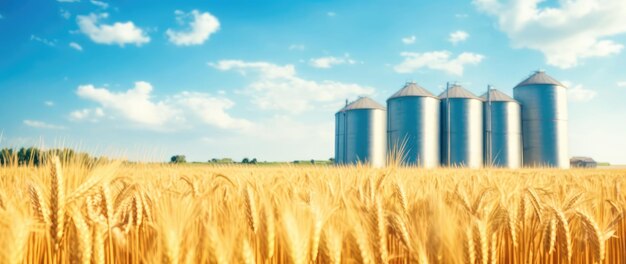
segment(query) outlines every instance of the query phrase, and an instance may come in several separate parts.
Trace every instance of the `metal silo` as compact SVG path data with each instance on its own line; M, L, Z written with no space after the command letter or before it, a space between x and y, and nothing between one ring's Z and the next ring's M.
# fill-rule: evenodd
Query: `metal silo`
M381 167L385 165L386 161L386 111L384 107L367 97L362 97L357 100L347 105L336 114L336 151L337 159L336 163L343 164L355 164L359 162L369 164L375 167Z
M481 96L484 101L484 143L485 165L490 166L508 168L519 168L522 164L522 142L521 119L521 107L519 103L509 96L495 89L489 88L489 91Z
M441 157L442 165L453 166L460 166L472 168L480 168L483 164L483 101L459 85L454 85L445 90L439 97L441 101L440 107L441 111Z
M523 154L524 165L529 166L545 166L563 168L569 168L568 147L567 110L567 94L565 86L546 74L542 71L538 71L525 80L518 84L514 89L514 98L521 104L522 108Z
M416 165L428 168L436 167L440 165L440 100L435 96L425 89L414 83L407 83L403 88L390 97L387 101L387 138L390 152L395 151L402 151L402 153L396 153L403 158L403 163L412 165Z
M344 118L345 114L343 111L345 107L338 111L335 115L335 164L345 164L345 120Z

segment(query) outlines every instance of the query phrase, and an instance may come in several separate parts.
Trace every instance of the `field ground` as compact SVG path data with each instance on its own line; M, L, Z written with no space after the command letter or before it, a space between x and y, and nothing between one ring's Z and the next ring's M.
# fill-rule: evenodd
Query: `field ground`
M70 161L64 164L50 162L40 167L0 166L0 263L375 263L626 263L626 222L624 218L626 173L625 169L577 169L567 170L535 169L511 170L488 169L478 170L446 169L426 170L396 167L373 169L364 167L296 166L157 165L109 163L90 165Z

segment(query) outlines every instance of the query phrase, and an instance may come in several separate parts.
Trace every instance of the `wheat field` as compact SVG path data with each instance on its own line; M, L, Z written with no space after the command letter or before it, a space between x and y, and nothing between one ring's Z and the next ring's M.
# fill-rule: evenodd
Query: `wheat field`
M143 164L129 164L118 162L83 163L70 160L62 162L54 158L42 166L0 166L0 263L483 263L626 263L626 221L623 217L626 197L623 192L626 170L574 170L529 169L517 170L482 169L478 170L450 169L427 170L394 166L385 168L314 166L230 166Z

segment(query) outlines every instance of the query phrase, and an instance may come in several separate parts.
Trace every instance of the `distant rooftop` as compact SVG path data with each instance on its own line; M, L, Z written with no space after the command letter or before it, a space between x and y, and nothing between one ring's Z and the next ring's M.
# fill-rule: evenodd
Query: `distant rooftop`
M517 85L515 88L523 86L542 84L552 85L556 85L560 86L565 87L564 85L550 76L548 75L543 71L536 71L535 73Z
M408 96L429 97L437 98L437 97L427 90L419 85L413 82L407 82L404 87L388 98L390 99Z
M351 110L364 109L377 109L386 110L386 108L372 99L368 97L361 97L358 99L350 103L339 111L339 112Z
M516 100L504 93L496 89L490 89L489 92L489 100L494 101L517 102ZM487 92L484 93L484 94L479 97L485 101L487 101Z
M595 162L594 159L593 159L589 157L576 156L571 158L570 157L570 162L582 161L585 162Z
M440 99L453 98L470 98L472 99L483 100L472 93L461 86L455 84L450 87L448 91L443 91L439 96Z

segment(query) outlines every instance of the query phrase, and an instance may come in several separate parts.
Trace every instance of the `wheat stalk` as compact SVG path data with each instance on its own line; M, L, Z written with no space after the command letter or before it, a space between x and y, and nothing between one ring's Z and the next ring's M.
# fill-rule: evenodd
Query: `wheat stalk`
M265 247L263 247L264 251L263 254L266 260L270 259L274 256L275 250L276 231L275 220L274 214L270 211L272 210L266 206L263 211L264 211L264 219L265 219L263 227L263 232L261 237L265 238L265 244L264 242Z
M321 233L323 225L323 221L319 211L319 208L315 206L315 207L311 208L311 212L313 216L313 224L311 232L311 250L310 248L311 255L310 257L313 263L317 259L320 240Z
M50 211L46 203L43 198L43 194L39 188L32 184L29 184L28 191L29 189L29 197L31 202L31 206L37 218L40 222L44 223L46 227L50 226L51 222L50 217Z
M465 251L464 249L466 263L471 264L475 264L476 262L476 256L474 240L473 232L473 228L471 226L466 229L465 236Z
M84 217L82 213L77 209L73 208L71 212L72 218L79 242L80 262L86 264L90 263L92 254L92 234L91 229Z
M560 237L561 241L562 248L565 252L568 262L571 262L572 254L572 246L571 235L569 227L569 223L564 213L556 208L552 206L550 208L556 217L558 223L557 226L557 236Z
M353 233L355 240L357 246L360 254L362 263L376 263L374 255L372 252L371 246L365 230L362 223L357 223Z
M250 244L247 239L244 238L243 241L243 248L242 253L243 263L248 264L253 264L255 263L255 259L254 254L250 245Z
M489 262L488 254L489 252L489 244L487 232L487 227L485 222L477 219L476 224L476 229L477 233L476 238L478 243L477 243L480 249L480 254L479 256L482 263L483 264L488 264Z
M105 254L105 244L106 226L104 222L101 220L94 223L93 236L93 243L92 241L93 249L93 264L104 264L106 259Z
M594 257L598 262L602 262L604 259L604 251L605 247L603 238L604 236L595 220L586 213L580 210L576 210L577 215L583 224L585 233L587 234L593 249Z
M297 264L301 264L305 263L307 254L303 248L306 248L306 244L304 244L297 224L295 219L292 214L288 212L284 212L282 216L282 220L284 227L287 240L288 253L289 257L293 263Z
M249 225L251 230L255 233L257 233L258 229L258 224L259 222L256 207L256 202L253 191L252 190L249 186L250 185L246 185L246 187L244 191L244 201L247 219Z
M394 195L396 196L400 203L402 209L405 214L409 213L408 212L408 203L407 201L406 194L403 188L396 182L393 186L394 186Z
M557 233L557 221L554 217L550 217L545 227L544 238L544 251L549 253L547 254L551 255L553 253L555 246L556 239Z
M343 238L339 230L336 230L333 226L329 226L323 233L323 238L324 250L325 254L330 261L330 263L337 264L341 263L342 251L342 242Z
M388 236L387 227L386 217L385 215L380 197L376 197L375 200L375 205L373 215L373 223L375 223L375 227L374 229L377 235L376 240L376 246L378 250L378 263L387 263L388 259L387 236Z
M397 214L393 214L389 216L389 222L392 230L391 234L401 241L401 242L408 250L412 250L411 240L409 234L409 233L404 220L398 215Z
M63 236L64 229L65 207L65 194L63 174L59 158L55 156L52 160L51 173L50 171L51 180L50 189L51 187L50 202L50 234L55 246L58 247Z

